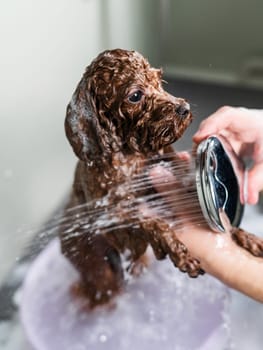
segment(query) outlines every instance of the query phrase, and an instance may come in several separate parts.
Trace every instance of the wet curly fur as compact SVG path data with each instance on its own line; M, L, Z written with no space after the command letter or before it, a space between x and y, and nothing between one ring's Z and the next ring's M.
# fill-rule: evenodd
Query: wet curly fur
M181 162L171 146L185 131L192 119L189 104L183 99L172 96L163 90L160 70L152 68L144 57L135 51L117 49L103 52L88 66L68 106L65 124L66 134L73 149L79 160L76 170L73 188L68 208L81 205L107 197L109 204L117 206L124 199L131 199L155 192L153 188L138 192L127 191L124 186L134 174L141 174L144 162L155 155L174 152L175 161ZM71 230L61 230L60 238L63 254L70 260L80 273L83 288L92 306L106 302L123 287L124 275L120 254L129 251L128 258L131 266L143 256L148 245L152 247L157 259L163 259L168 255L176 267L194 277L204 273L199 261L191 256L185 246L177 239L175 230L170 227L166 221L157 216L137 220L136 225L132 225L132 218L120 210L116 210L116 215L122 216L122 220L131 223L124 228L119 227L109 232L94 232L90 226L72 223ZM239 234L235 230L235 240L242 244Z

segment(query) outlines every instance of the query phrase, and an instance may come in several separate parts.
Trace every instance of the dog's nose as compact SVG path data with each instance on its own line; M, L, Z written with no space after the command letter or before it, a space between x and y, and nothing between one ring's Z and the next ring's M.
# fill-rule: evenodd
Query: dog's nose
M190 106L189 103L185 102L184 102L182 103L181 103L175 107L175 111L177 115L178 114L181 118L186 118L189 114L190 110Z

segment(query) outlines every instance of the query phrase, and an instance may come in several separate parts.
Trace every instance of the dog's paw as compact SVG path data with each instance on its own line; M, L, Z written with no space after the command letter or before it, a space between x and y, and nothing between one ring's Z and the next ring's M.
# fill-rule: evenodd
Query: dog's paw
M194 278L204 274L205 272L202 268L199 260L191 256L186 246L173 234L174 235L172 235L168 237L166 235L166 241L167 247L166 245L167 252L171 260L176 267L181 271L188 274L189 276Z
M178 264L177 266L180 270L181 271L187 273L190 277L195 278L199 276L199 275L203 275L205 272L201 267L200 261L197 259L190 256L187 256L187 259L186 259Z

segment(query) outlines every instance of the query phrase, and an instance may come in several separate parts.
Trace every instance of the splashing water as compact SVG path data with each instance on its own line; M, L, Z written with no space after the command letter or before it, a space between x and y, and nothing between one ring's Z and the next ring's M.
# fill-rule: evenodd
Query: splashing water
M30 269L25 281L22 292L21 315L28 337L37 350L51 350L60 348L74 350L89 349L147 349L156 350L162 347L168 350L198 350L230 348L229 324L225 318L228 308L228 294L224 286L209 276L205 276L201 279L192 279L178 271L167 260L158 262L153 259L151 264L140 277L127 279L125 293L119 295L113 308L101 307L92 312L83 312L82 305L71 297L70 288L79 278L78 273L60 253L59 242L56 238L37 258ZM166 155L164 159L155 157L153 166L151 158L144 166L144 171L140 174L135 175L113 191L120 199L118 203L112 203L110 194L102 199L67 209L55 216L38 234L44 246L55 236L59 228L63 227L68 237L79 234L78 227L99 234L104 234L122 228L136 227L141 221L153 217L158 217L183 230L188 225L198 225L204 223L199 204L195 187L194 165L190 162L186 172L185 166L179 165L171 158L175 155ZM163 177L162 170L158 178L158 170L154 175L155 186L162 193L146 192L153 187L152 174L159 166L173 176Z
M224 286L208 275L200 279L191 279L174 269L170 263L166 260L160 262L154 261L141 277L130 280L126 287L125 292L116 298L114 306L97 308L91 312L84 311L80 301L71 297L70 288L73 283L78 280L78 275L71 265L60 253L58 240L54 240L38 257L27 275L22 292L21 315L28 337L36 350L53 350L57 349L72 350L86 349L107 350L119 349L130 350L135 348L141 350L158 350L163 347L167 350L212 350L230 349L230 342L229 323L225 316L228 311L228 294Z
M104 234L121 229L134 227L138 227L139 223L153 217L157 217L168 222L171 227L182 230L186 229L190 225L201 225L206 223L201 211L195 185L195 168L194 161L189 162L187 165L181 164L174 160L174 153L151 157L143 164L143 170L140 174L136 174L131 178L127 177L127 181L116 188L113 188L109 194L99 200L86 202L86 203L58 211L47 224L45 224L39 229L22 230L23 236L20 231L16 239L35 236L35 240L28 244L27 250L33 258L45 247L50 240L56 236L58 231L63 227L64 232L66 233L65 237L70 239L73 235L83 234L83 230L78 229L85 229L86 232L91 231L97 234ZM115 198L119 198L118 203L111 201L111 193L113 193ZM152 191L154 186L160 193ZM163 170L167 171L167 177L166 175Z
M101 233L105 234L113 230L127 228L132 226L136 227L142 220L146 220L152 216L165 220L172 226L183 228L189 225L199 225L205 223L200 207L195 186L195 171L193 162L188 164L187 172L185 165L179 165L172 158L175 154L165 154L165 160L160 157L148 160L144 166L143 171L139 174L134 175L131 179L127 177L127 182L114 189L107 195L101 199L96 201L92 201L73 207L67 209L53 218L38 234L41 239L52 235L61 226L69 239L73 235L78 234L78 228L88 229L97 234ZM153 181L151 174L155 169L154 181L162 194L153 192ZM171 175L164 178L162 170L158 176L158 168L167 170ZM118 203L112 202L111 197L112 192L119 199Z

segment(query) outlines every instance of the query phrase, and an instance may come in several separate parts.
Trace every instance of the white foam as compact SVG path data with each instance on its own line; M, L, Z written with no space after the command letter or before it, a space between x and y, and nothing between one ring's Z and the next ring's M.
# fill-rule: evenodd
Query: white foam
M192 279L175 269L169 260L155 261L140 277L129 279L124 293L116 298L116 307L110 309L104 308L98 309L93 312L82 311L80 303L72 298L69 291L71 286L78 278L78 274L60 253L59 241L55 240L40 255L34 263L25 281L22 292L21 316L29 338L36 350L51 350L55 349L72 350L89 349L95 350L100 349L132 349L155 350L163 348L167 350L194 350L201 349L208 340L213 343L213 350L221 350L228 347L229 342L228 327L225 323L224 315L227 311L226 303L228 296L225 286L209 276L203 276L196 279Z

